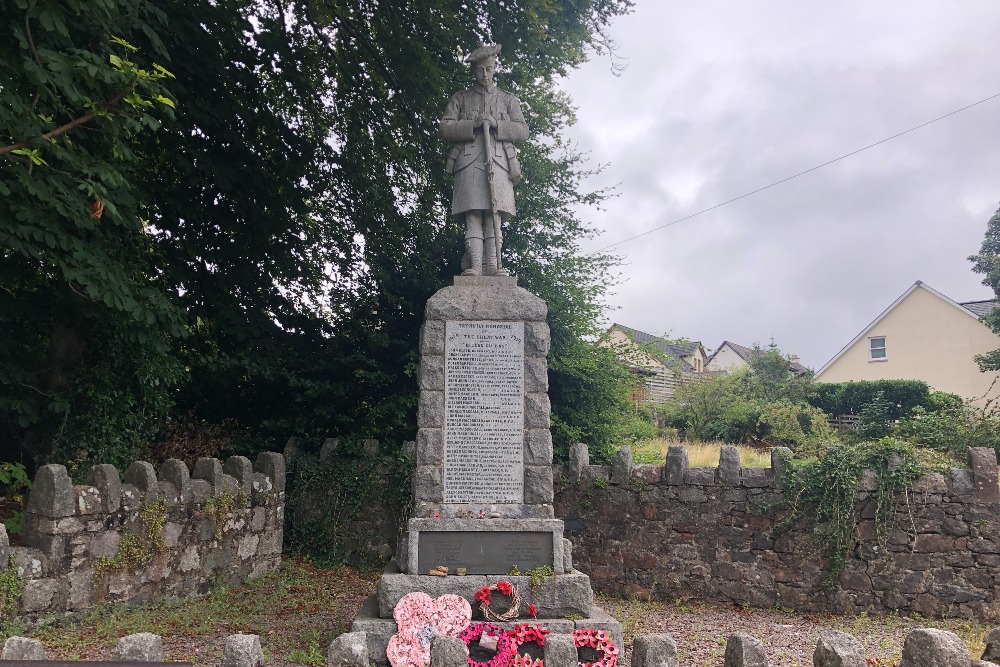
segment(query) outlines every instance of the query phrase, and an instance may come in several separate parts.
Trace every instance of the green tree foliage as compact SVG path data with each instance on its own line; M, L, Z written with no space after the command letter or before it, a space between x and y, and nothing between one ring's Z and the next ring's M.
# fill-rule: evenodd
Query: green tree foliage
M826 414L805 402L815 389L811 374L799 375L793 374L790 362L775 348L763 349L755 347L747 366L736 371L683 381L676 392L675 401L664 407L668 422L684 431L687 436L697 440L720 440L732 443L780 444L790 446L803 454L814 454L826 443L834 439L834 435L826 420Z
M988 222L987 229L979 254L970 256L969 260L973 263L973 271L984 276L982 283L992 289L1000 299L1000 209L998 209ZM1000 349L985 354L976 356L976 360L982 372L1000 370ZM994 332L1000 333L1000 310L995 309L983 318L983 322Z
M19 0L5 3L0 13L0 196L0 425L8 458L48 456L53 445L77 451L103 447L106 460L118 461L116 446L149 438L151 418L165 415L170 403L166 389L176 377L177 368L168 355L171 337L183 334L182 319L156 269L155 249L141 214L136 174L145 159L133 150L140 137L155 134L161 120L168 119L175 104L168 89L172 74L160 64L166 56L158 36L166 17L152 2L101 0ZM85 414L90 422L88 433L72 428Z
M820 383L815 385L815 392L808 399L811 404L831 415L861 415L864 408L872 403L881 395L881 401L885 403L883 419L887 421L894 421L910 415L915 406L926 406L930 395L930 389L926 382L918 380L876 380L874 381L856 381L837 383Z
M1000 419L995 406L981 407L953 394L942 392L932 392L925 406L915 406L910 416L900 420L893 430L893 435L918 446L933 449L947 453L959 462L964 463L968 447L991 447L1000 454Z
M599 202L605 193L580 193L584 169L579 156L559 138L574 112L555 80L604 45L603 29L632 4L627 0L478 2L338 0L263 3L247 0L196 3L131 0L21 0L1 14L6 33L0 66L14 85L0 89L2 143L40 151L0 154L0 176L12 203L3 220L4 260L0 282L3 357L0 414L7 438L40 459L50 455L42 444L66 443L60 452L93 461L100 447L136 451L170 408L218 423L229 418L270 436L356 434L398 441L414 435L418 333L426 299L458 273L463 231L448 216L451 184L444 171L446 144L437 136L436 124L450 94L471 82L460 56L485 38L504 44L498 81L522 99L532 136L522 153L524 176L518 191L519 214L506 229L506 265L550 305L553 410L558 442L580 439L601 446L622 430L629 413L625 377L602 351L589 343L615 258L604 255L581 257L577 245L589 233L574 211ZM44 133L92 117L48 141ZM98 198L105 208L100 221L87 217Z

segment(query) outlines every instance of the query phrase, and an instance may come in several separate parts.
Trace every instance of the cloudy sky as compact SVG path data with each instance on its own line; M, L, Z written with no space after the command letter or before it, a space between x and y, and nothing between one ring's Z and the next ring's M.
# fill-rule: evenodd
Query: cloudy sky
M629 66L622 76L613 76L608 57L596 57L564 83L580 111L571 135L596 163L609 165L588 186L618 185L618 196L601 211L586 211L583 217L603 232L584 249L593 251L684 217L810 168L1000 92L1000 0L845 0L821 3L796 0L637 0L635 12L615 22L611 32ZM774 339L784 352L798 354L806 365L818 369L918 279L957 301L991 298L965 258L978 250L988 220L1000 202L1000 97L801 177L617 247L624 260L622 282L610 300L608 319L654 334L691 338L713 349L726 339L747 345Z

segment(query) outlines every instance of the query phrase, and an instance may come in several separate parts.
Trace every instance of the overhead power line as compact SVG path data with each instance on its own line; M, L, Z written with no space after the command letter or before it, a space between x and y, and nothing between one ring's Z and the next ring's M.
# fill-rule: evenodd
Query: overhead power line
M603 252L703 214L774 187L847 158L912 132L981 104L1000 97L1000 92L990 96L880 140L782 179L709 207L604 247L589 253L588 256Z

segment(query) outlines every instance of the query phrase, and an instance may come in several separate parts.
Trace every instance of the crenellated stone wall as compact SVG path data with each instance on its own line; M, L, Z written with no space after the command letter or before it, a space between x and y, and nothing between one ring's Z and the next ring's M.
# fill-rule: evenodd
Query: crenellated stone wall
M937 616L994 618L1000 610L1000 496L996 454L990 449L970 448L968 468L921 476L907 495L896 499L897 527L887 538L888 554L881 552L874 534L877 480L871 470L863 475L854 508L860 519L850 557L833 588L822 587L828 564L804 522L783 533L775 529L790 513L781 509L783 471L789 450L772 449L772 468L741 468L735 447L722 447L719 467L689 468L685 447L670 447L664 465L635 465L627 447L616 453L611 466L590 466L585 445L575 445L568 465L556 467L556 516L564 519L566 536L573 541L574 566L590 575L597 592L628 597L713 600L766 607L777 605L801 611L860 612L868 610Z
M18 611L28 621L50 613L85 609L102 600L139 601L162 595L181 597L206 592L215 582L236 583L279 568L283 534L285 475L284 457L275 453L260 453L255 462L238 455L225 460L200 458L192 471L180 460L167 460L157 471L150 463L139 461L131 464L122 477L112 465L96 465L89 471L86 485L74 485L63 465L46 465L38 470L26 507L22 546L9 548L6 532L0 523L0 562L5 569L11 561L24 583Z

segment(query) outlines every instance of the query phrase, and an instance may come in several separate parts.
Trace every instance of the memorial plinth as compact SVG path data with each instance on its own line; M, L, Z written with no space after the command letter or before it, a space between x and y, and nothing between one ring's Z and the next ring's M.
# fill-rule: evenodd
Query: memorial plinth
M570 632L576 628L605 629L621 643L621 625L594 605L589 577L572 569L572 545L563 536L563 521L554 519L550 409L546 358L550 342L545 301L518 286L514 277L457 276L453 284L429 298L420 338L419 400L416 467L413 477L414 514L399 542L396 557L382 577L376 595L364 606L351 631L366 631L370 655L380 664L386 664L386 644L396 629L391 610L405 593L420 591L436 597L450 592L467 598L479 618L475 594L482 586L504 579L514 583L537 609L537 623L556 632ZM533 583L529 577L512 575L512 571L525 573L540 567L550 568L553 574ZM427 574L441 566L449 568L446 578ZM461 567L466 576L455 576Z

